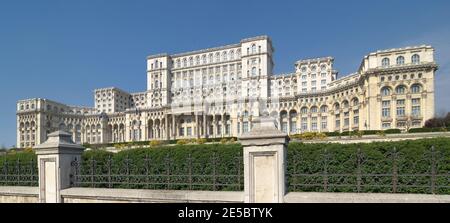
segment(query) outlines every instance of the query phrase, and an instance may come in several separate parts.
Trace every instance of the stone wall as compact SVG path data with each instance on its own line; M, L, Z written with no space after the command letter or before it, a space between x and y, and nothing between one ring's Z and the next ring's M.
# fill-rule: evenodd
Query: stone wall
M94 188L69 188L61 191L61 195L64 203L244 203L244 192L225 192L203 191L171 191L128 189L116 189Z
M4 186L0 187L0 203L38 203L38 198L39 194L38 187L24 187L16 186L12 187L8 186L3 187Z
M372 193L329 193L307 192L293 192L287 194L284 199L285 203L450 203L450 195L439 195L417 194L394 194Z

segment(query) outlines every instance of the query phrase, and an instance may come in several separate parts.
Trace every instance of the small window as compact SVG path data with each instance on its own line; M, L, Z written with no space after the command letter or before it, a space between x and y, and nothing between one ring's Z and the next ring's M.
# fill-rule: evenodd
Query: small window
M382 96L389 96L391 93L391 91L389 87L386 87L382 88L381 92Z
M411 93L420 93L421 89L421 86L419 84L415 84L411 86Z
M399 58L398 56L396 61L397 65L404 65L405 61L405 58L403 56L399 56Z
M420 56L418 54L414 54L411 58L412 64L419 64L420 62Z
M382 67L389 67L390 66L390 62L389 58L384 58L382 61Z

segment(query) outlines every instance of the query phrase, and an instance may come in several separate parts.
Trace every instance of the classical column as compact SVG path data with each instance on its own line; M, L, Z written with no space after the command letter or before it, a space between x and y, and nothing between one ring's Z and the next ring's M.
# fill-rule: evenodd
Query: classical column
M165 140L169 140L170 136L169 135L169 127L168 114L165 114Z
M287 116L287 134L289 135L291 131L290 115L290 114L288 111Z
M216 138L216 131L217 133L216 124L216 116L214 113L213 118L213 122L212 120L213 127L213 131L212 132L213 138Z
M202 123L203 121L202 125L203 123L203 132L204 138L207 138L208 137L207 130L207 126L206 113L203 113L203 118Z
M226 124L225 116L226 115L222 114L222 118L221 119L222 123L222 127L221 134L222 132L221 136L224 137L225 136L225 132Z
M195 118L196 127L195 129L196 133L194 134L196 134L196 138L200 138L200 133L199 129L200 131L199 124L200 126L199 122L199 118L197 113L196 115L194 112Z
M175 114L172 114L172 129L173 133L172 131L173 135L172 133L173 137L173 140L177 139L176 138L176 131L177 133L176 128L176 118Z

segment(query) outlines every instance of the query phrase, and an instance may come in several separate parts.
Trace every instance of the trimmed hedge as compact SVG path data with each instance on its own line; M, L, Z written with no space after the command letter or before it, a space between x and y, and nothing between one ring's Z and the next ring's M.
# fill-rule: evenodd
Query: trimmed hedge
M450 127L446 128L440 127L436 127L438 128L413 128L408 130L409 133L415 133L432 132L443 132L450 131Z
M37 157L35 153L31 151L27 151L25 152L10 152L7 154L0 156L0 186L38 186L38 174Z
M436 188L434 192L438 194L450 194L450 188L444 188L450 185L450 143L450 138L436 138L432 139L411 140L394 142L381 142L354 144L338 144L334 143L318 144L290 143L288 147L287 169L289 186L289 191L344 192L358 192L358 170L361 170L360 187L359 192L377 193L392 193L394 166L398 169L397 193L432 193L431 182L431 175L433 163L436 173L435 182ZM329 174L327 178L328 186L325 190L324 181L324 175L319 175L325 173ZM360 159L360 169L358 169L358 148ZM408 176L408 174L424 174L416 176ZM434 156L431 150L432 145L435 149ZM370 176L366 174L380 174L377 176ZM397 152L394 156L394 146Z
M151 189L159 189L182 190L190 189L195 190L207 190L236 191L243 190L243 170L242 146L238 144L215 144L213 145L187 145L163 146L156 148L136 149L126 150L115 154L100 150L94 151L88 151L83 154L82 159L81 174L87 176L92 175L93 166L92 159L96 160L95 167L95 176L93 181L88 177L82 181L80 186L89 187L105 187L138 189L136 188ZM110 175L122 175L122 179L117 179L110 185L106 183L100 183L105 181L105 176L108 172L109 158L112 162ZM125 173L126 165L128 165L129 175L140 175L144 177L127 177ZM189 187L189 174L192 174L192 188ZM147 169L152 176L148 179L146 179ZM151 184L146 184L146 180L150 180Z

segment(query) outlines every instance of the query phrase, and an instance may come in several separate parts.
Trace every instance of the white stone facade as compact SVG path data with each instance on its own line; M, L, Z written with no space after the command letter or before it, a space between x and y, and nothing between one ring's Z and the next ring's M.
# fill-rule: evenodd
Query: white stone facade
M302 60L296 61L294 73L276 75L272 72L274 65L273 57L274 49L270 38L266 35L242 40L237 44L172 55L164 54L152 55L147 58L147 91L138 93L128 93L117 88L95 89L95 108L74 107L44 99L31 99L19 101L17 105L17 147L31 147L46 141L48 133L58 130L70 131L76 143L106 143L193 138L213 138L239 136L252 129L252 119L267 113L276 118L279 129L290 134L312 131L323 132L361 130L375 130L396 128L403 129L422 126L426 120L434 116L434 75L438 67L434 59L434 49L430 46L421 46L387 50L374 52L364 57L357 72L341 78L337 77L338 73L333 68L334 59L330 57Z

